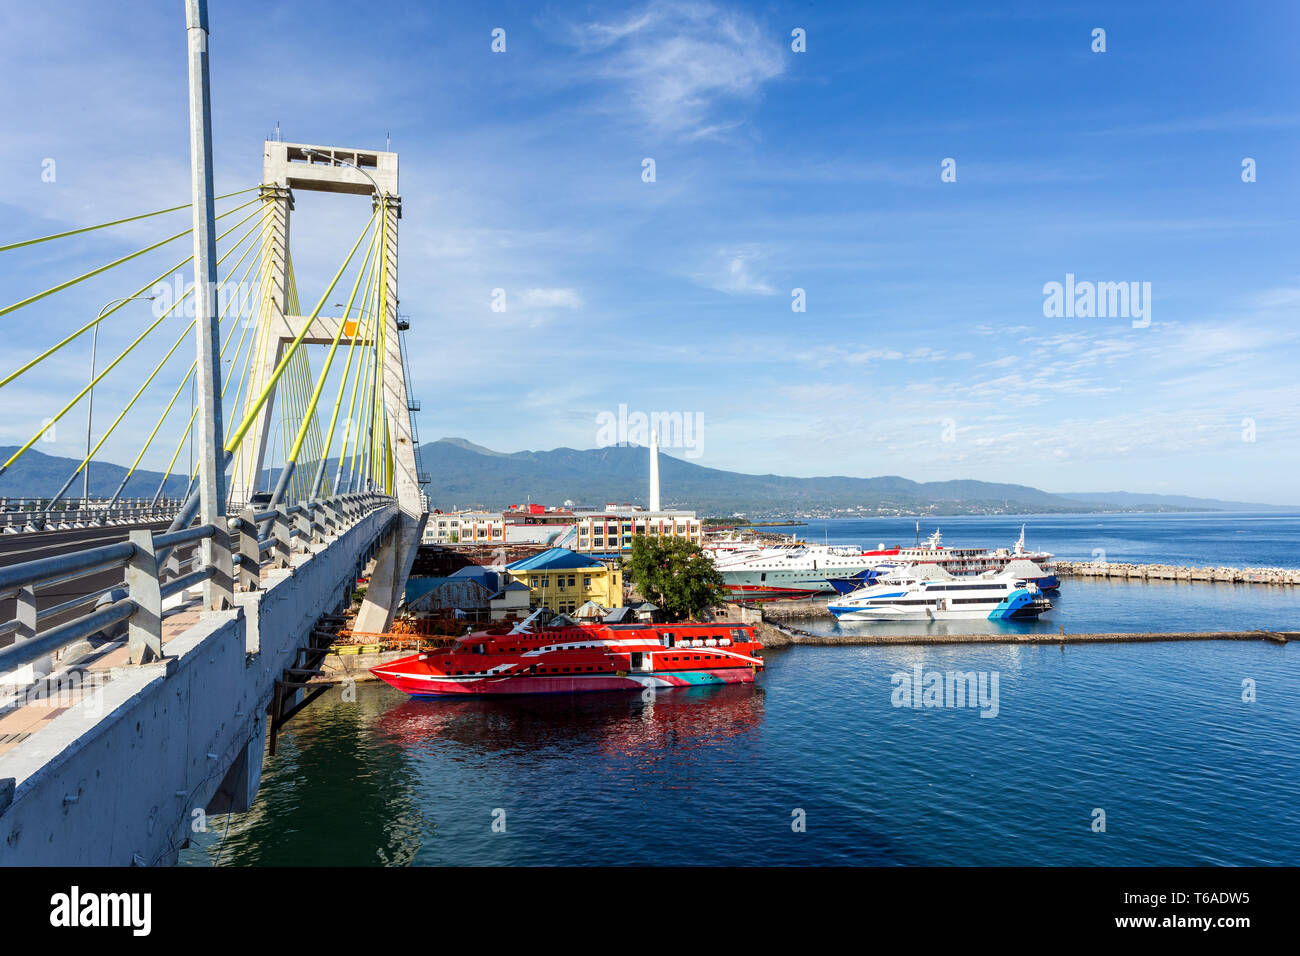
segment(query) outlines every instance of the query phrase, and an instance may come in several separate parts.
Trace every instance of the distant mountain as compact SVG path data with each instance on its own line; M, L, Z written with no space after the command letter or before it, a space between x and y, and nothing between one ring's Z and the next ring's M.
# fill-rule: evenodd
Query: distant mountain
M1128 492L1095 492L1091 493L1063 493L1061 497L1083 502L1107 504L1130 510L1160 508L1186 510L1236 511L1291 511L1300 510L1300 506L1273 505L1174 495L1132 493Z
M797 478L774 475L753 475L708 468L661 453L660 462L663 506L689 508L706 515L798 513L816 510L856 508L945 513L977 512L1032 513L1124 510L1101 502L1091 504L1021 485L962 480L920 483L896 476L868 478L840 477ZM497 508L526 501L556 503L571 499L587 507L609 502L648 505L648 448L623 445L589 450L564 449L499 453L458 438L446 438L421 446L424 468L433 477L426 489L432 508Z
M45 455L32 447L0 477L0 497L46 497L55 495L82 460L78 458ZM89 493L96 497L108 497L115 493L127 469L120 465L93 460L90 469ZM131 477L122 493L125 498L153 498L163 476L157 471L137 470ZM187 475L171 475L164 490L165 497L178 497L186 492ZM81 497L82 477L78 474L66 496L77 498ZM7 460L20 446L0 447L0 461ZM188 462L182 461L182 469L188 467Z
M661 453L662 504L720 517L743 511L748 516L818 514L862 508L865 513L1019 513L1218 510L1288 510L1281 507L1191 497L1120 492L1055 494L1026 486L963 479L920 483L896 476L861 478L838 476L806 478L746 474L709 468ZM446 438L421 446L424 468L433 480L425 489L432 507L447 509L475 507L498 508L528 501L555 504L571 499L582 506L599 507L608 502L648 505L648 448L632 446L502 453L459 438ZM32 448L0 478L0 497L37 497L55 494L81 459L45 455ZM104 497L113 494L126 471L121 465L95 461L91 468L90 494ZM142 470L135 472L122 495L126 497L153 497L162 473ZM184 474L169 477L165 491L168 496L181 496L187 483ZM265 472L261 487L273 487L279 470ZM12 454L15 447L0 447L0 461ZM79 476L67 494L80 496ZM336 462L327 464L327 475L332 479ZM304 467L309 475L316 469L310 463Z
M506 453L497 452L462 438L450 437L440 439L441 442L483 455L498 457L505 457Z

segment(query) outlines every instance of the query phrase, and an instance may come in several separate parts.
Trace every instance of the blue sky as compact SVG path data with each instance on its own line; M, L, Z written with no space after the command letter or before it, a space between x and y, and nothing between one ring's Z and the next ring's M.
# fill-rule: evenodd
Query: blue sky
M258 182L262 142L279 122L286 141L383 148L387 135L401 158L401 312L408 314L421 438L457 435L500 450L596 446L599 414L619 408L700 415L700 464L743 471L1012 480L1055 491L1132 490L1294 503L1300 444L1296 155L1300 122L1294 43L1300 8L1290 3L581 4L211 2L217 187L224 192ZM0 7L0 243L186 201L188 193L183 9L181 2L51 3ZM0 257L0 298L7 303L185 227L185 213ZM190 251L178 245L121 277L102 277L6 318L10 367L92 317L102 303ZM369 214L364 198L299 196L292 243L303 299L316 299ZM24 441L86 372L86 347L0 391L0 445ZM1150 326L1135 329L1128 317L1045 318L1043 286L1070 273L1080 281L1151 283ZM148 406L107 444L105 458L128 462L151 423ZM96 392L96 413L114 414L139 381L144 360ZM73 455L84 438L84 410L75 409L42 451ZM148 321L145 303L102 335L101 350L123 345ZM491 30L506 30L506 53L491 52ZM792 289L805 289L807 312L791 312ZM806 53L791 51L792 29L806 30ZM1241 181L1243 158L1256 160L1257 182ZM491 311L494 288L506 289L507 312ZM956 160L956 182L941 182L943 159ZM1091 51L1096 27L1106 30L1106 53ZM57 160L56 182L40 179L46 158ZM654 158L656 182L642 182L643 159Z

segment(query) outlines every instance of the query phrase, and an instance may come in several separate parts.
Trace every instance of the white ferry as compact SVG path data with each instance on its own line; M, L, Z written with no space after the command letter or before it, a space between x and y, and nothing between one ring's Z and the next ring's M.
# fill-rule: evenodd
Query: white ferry
M706 547L734 599L749 600L798 599L842 589L850 578L872 579L873 573L894 566L924 565L937 567L954 575L967 576L1008 569L1014 562L1021 577L1031 578L1041 590L1053 590L1060 586L1051 568L1052 553L1025 549L1025 530L1022 525L1020 538L1011 549L945 548L939 529L922 544L910 547L881 545L873 550L795 542L770 546L754 542L720 542ZM1036 567L1023 567L1030 562Z
M890 621L972 619L1008 620L1036 618L1052 608L1052 604L1035 584L1013 574L995 571L971 577L957 577L934 565L917 565L895 569L848 595L835 598L826 607L837 619L852 621L885 620Z

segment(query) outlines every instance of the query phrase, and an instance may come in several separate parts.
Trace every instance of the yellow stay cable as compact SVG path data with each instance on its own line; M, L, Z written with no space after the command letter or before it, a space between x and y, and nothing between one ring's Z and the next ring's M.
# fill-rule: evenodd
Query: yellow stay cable
M124 481L130 478L147 452L190 378L194 374L197 364L197 359L190 364L188 371L178 385L171 399L159 417L152 431L124 477ZM242 287L252 269L259 264L268 240L268 217L264 217L262 224L261 253L247 267L237 283L237 288ZM224 356L235 328L240 323L233 323L220 352ZM248 324L244 323L245 334L241 334L239 345L235 354L235 362L242 351ZM232 273L236 271L248 254L248 250L231 269ZM219 321L224 321L226 312L230 308L228 303ZM240 310L236 312L235 319L242 313L242 305ZM254 246L250 245L249 252ZM189 328L194 327L192 322Z
M75 278L64 282L1 309L0 317L102 273L110 269L139 257L181 237L192 234L192 229L186 229L162 240ZM258 200L254 199L222 215L227 215ZM191 256L175 268L179 268L192 259Z
M15 461L35 444L43 434L74 406L96 385L168 317L193 290L192 286L178 301L160 316L137 337L131 344L100 372L69 402L53 417L46 422L32 437L0 466L0 474L4 473ZM220 238L237 228L257 213L255 212L232 228Z
M315 307L290 345L288 354L281 359L272 375L271 381L267 383L247 413L239 428L226 447L231 452L242 440L269 397L270 392L278 381L293 354L295 354L309 330L352 259L369 229L369 222L359 235L348 255ZM375 219L372 213L371 222Z
M144 214L71 230L46 236L12 243L0 246L1 252L93 231L117 225L133 222L184 209L192 209L192 203L188 203ZM214 197L214 202L249 192L260 187L256 186Z
M195 327L197 318L191 320L168 351L132 397L100 439L74 472L75 477L95 455L148 387ZM229 251L218 260L218 266L231 255L261 226L265 226L264 222L253 227L235 243ZM232 270L232 274L257 245L251 242ZM218 321L218 326L229 310L229 300ZM219 283L217 289L218 293L229 283L229 275L226 281ZM196 359L191 369L198 365ZM187 372L186 379L190 378Z
M183 267L193 259L192 254L181 261L132 293L117 305L112 307L31 360L4 378L0 380L0 389L8 384L48 357L56 352L125 306L131 299L142 296L152 287ZM254 212L217 238L224 238L254 215ZM244 208L256 199L215 217L220 219Z
M367 317L376 268L380 257L376 257L372 262L364 296L354 326L348 352L348 359L341 377L334 407L325 443L325 462L323 468L328 468L328 457L331 450L333 437L349 377L352 373L352 368L358 340L363 337L363 319ZM351 422L350 418L346 424L340 447L339 466L335 473L341 473L343 458L346 453ZM330 480L330 493L336 493L335 482ZM343 321L348 321L346 312ZM367 320L366 328L370 327Z

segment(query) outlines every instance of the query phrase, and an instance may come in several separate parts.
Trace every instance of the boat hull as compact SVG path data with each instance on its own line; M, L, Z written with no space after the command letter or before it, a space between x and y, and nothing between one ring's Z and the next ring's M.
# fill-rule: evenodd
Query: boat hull
M873 620L890 621L967 620L1014 620L1033 619L1039 617L1045 611L1020 611L998 613L987 610L935 610L928 613L908 608L893 608L884 607L865 609L861 608L840 611L834 608L829 609L838 620L847 621L869 621Z
M828 603L827 610L839 620L856 621L884 620L891 621L920 620L1016 620L1035 619L1053 608L1049 601L1029 589L1018 588L999 601L984 601L973 606L953 608L943 599L939 605L932 603L919 605L894 604L884 603L889 598L903 597L897 594L875 599L878 603Z
M728 585L730 599L735 600L764 601L808 599L826 593L826 590L816 586L804 587L770 587L758 585Z

